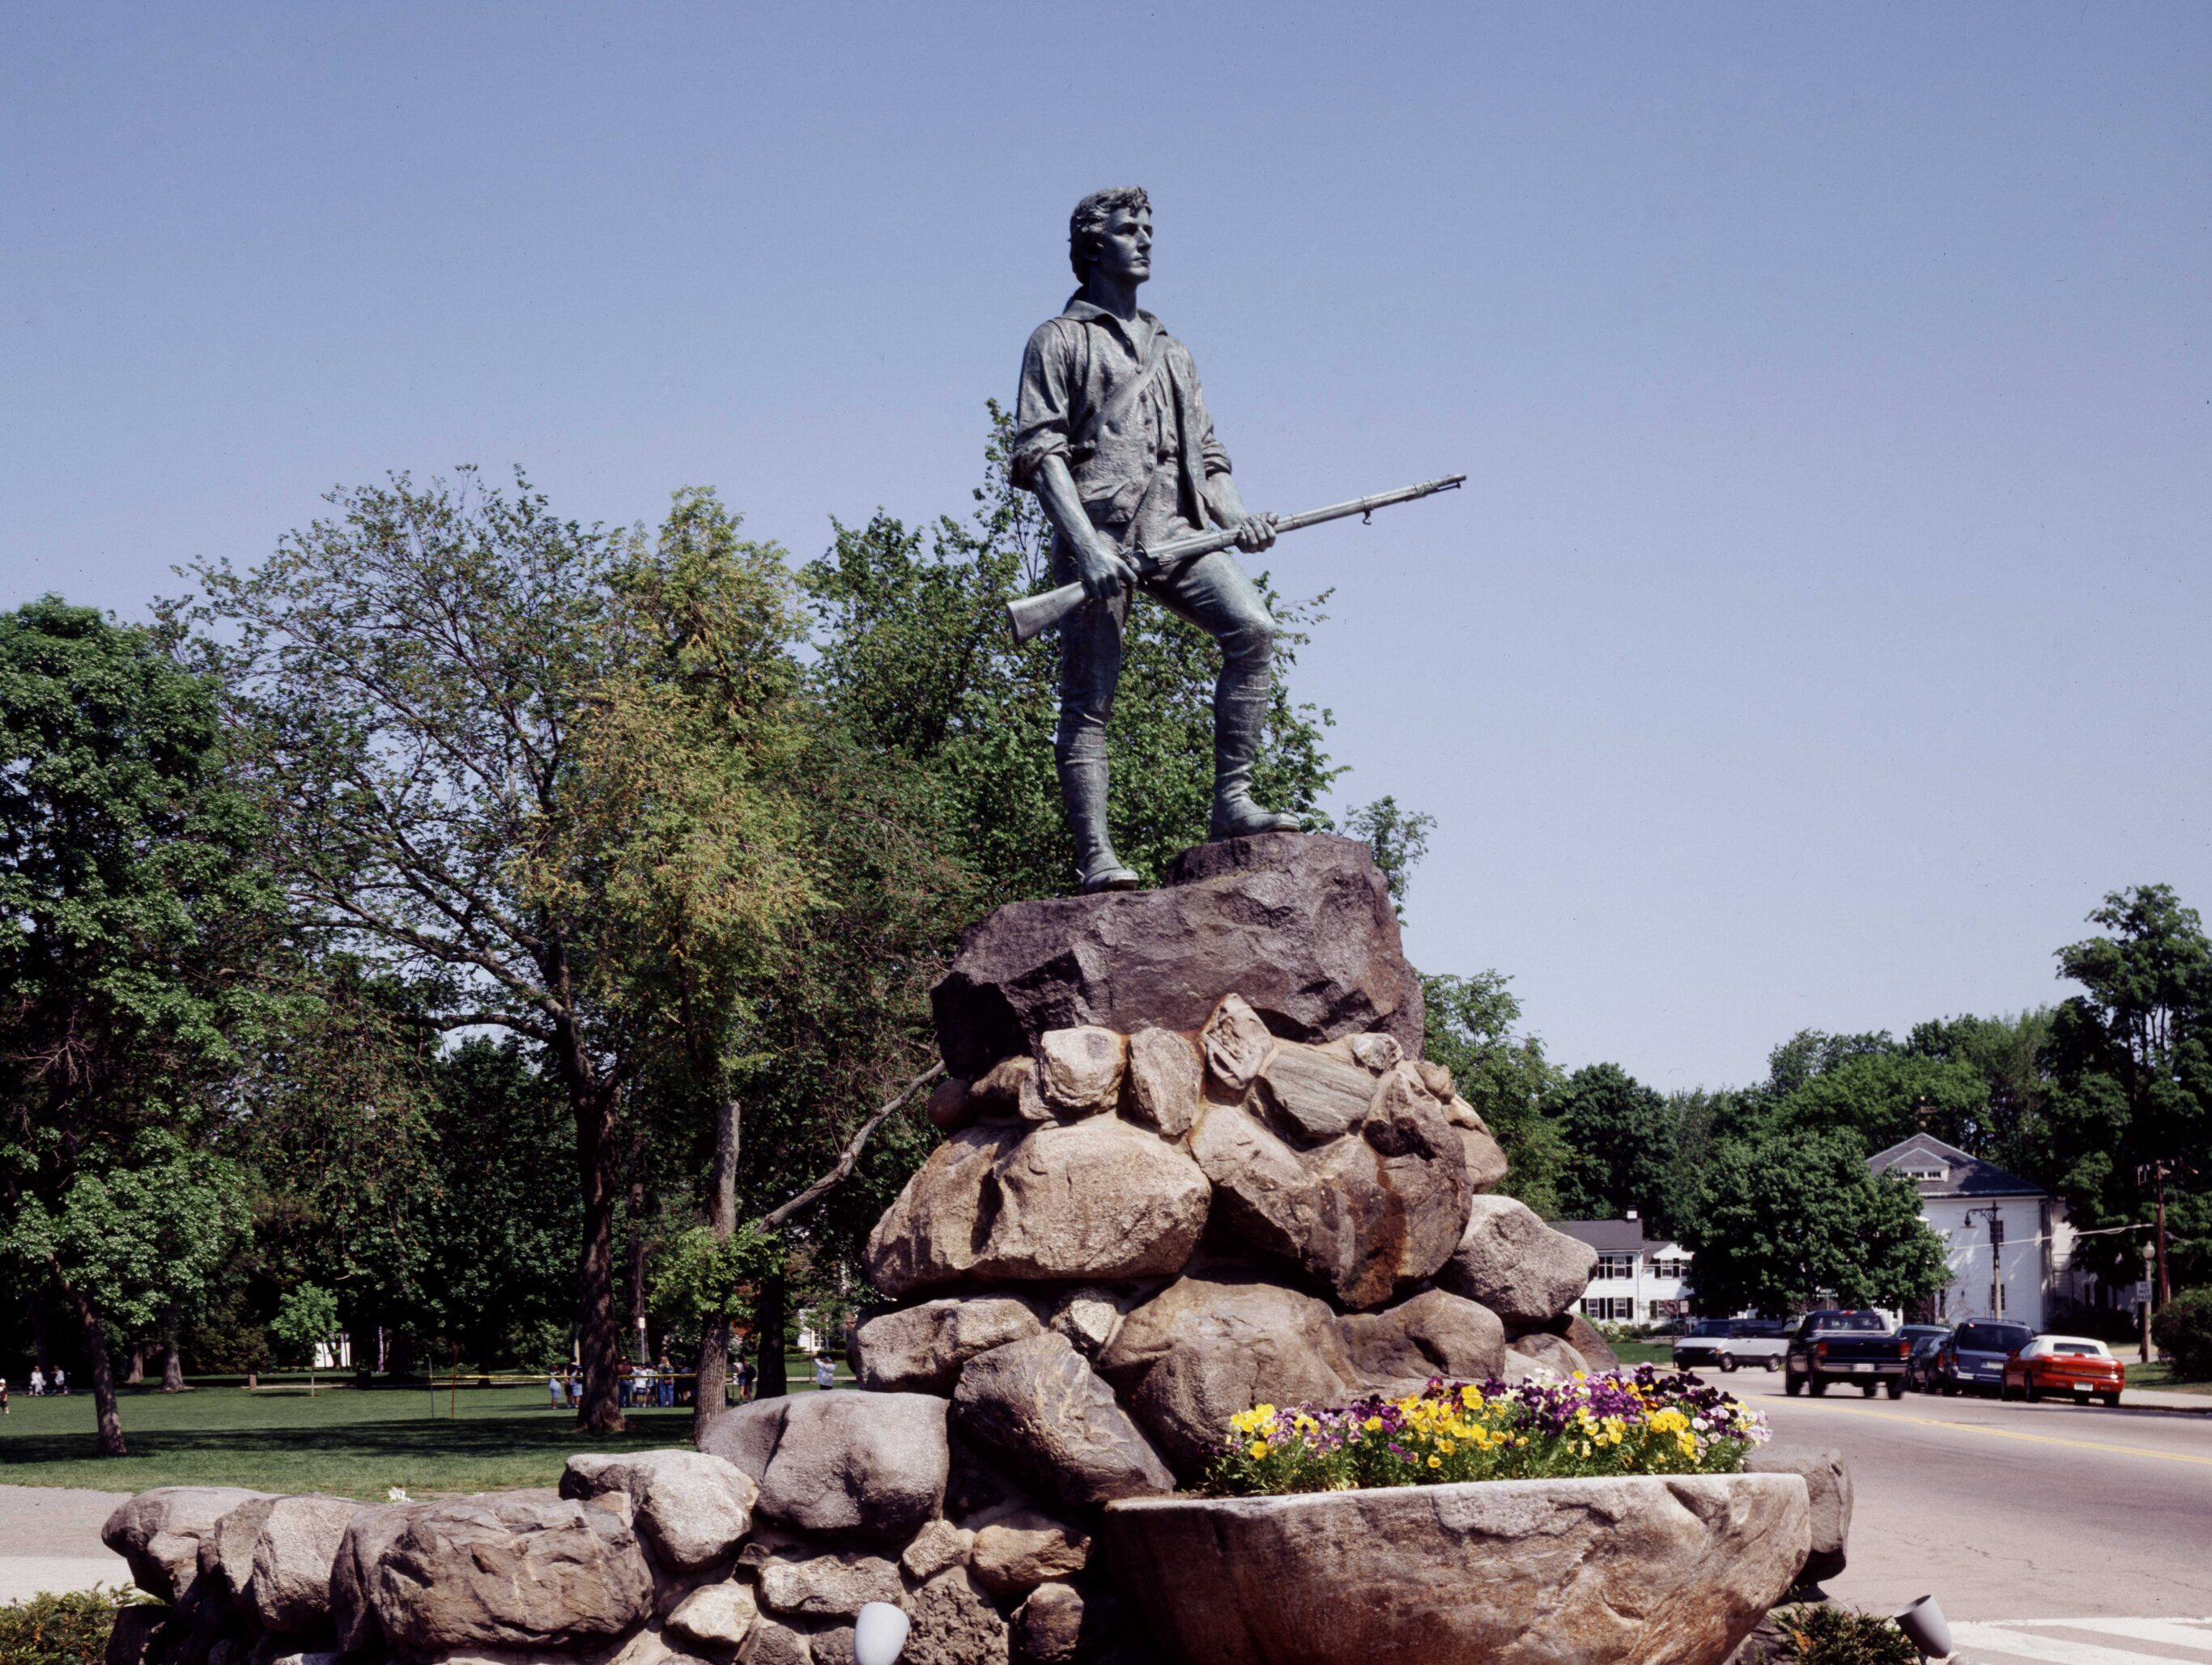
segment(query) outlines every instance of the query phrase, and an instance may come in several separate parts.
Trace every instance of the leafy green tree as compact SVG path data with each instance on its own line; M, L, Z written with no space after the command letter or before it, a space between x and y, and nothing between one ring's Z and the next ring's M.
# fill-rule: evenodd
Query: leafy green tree
M1775 1104L1767 1124L1777 1130L1850 1132L1869 1155L1922 1130L1978 1155L1990 1149L1986 1123L1990 1087L1979 1069L1964 1057L1942 1058L1893 1050L1855 1054L1805 1081Z
M1387 796L1356 808L1347 815L1344 831L1347 836L1367 843L1384 878L1399 918L1404 919L1404 903L1413 869L1427 853L1429 837L1436 824L1434 816L1402 808L1393 796Z
M1573 1072L1551 1097L1546 1107L1571 1154L1559 1184L1560 1208L1570 1218L1616 1218L1633 1208L1659 1232L1672 1229L1670 1183L1680 1126L1666 1099L1616 1064L1599 1063Z
M967 874L944 857L927 781L909 761L862 751L810 694L795 653L804 633L783 552L738 537L738 522L709 492L681 492L652 549L638 548L615 576L622 643L579 738L577 845L556 847L553 872L594 871L603 899L589 954L596 996L639 1038L639 1099L670 1116L678 1135L713 1129L704 1197L708 1232L724 1246L788 1226L850 1179L884 1116L864 1114L895 1076L930 1075L924 999L974 895ZM672 1310L701 1346L698 1404L702 1421L720 1407L731 1312L686 1298ZM811 1040L818 1013L836 1005L840 1057L829 1058ZM700 1263L679 1235L678 1262Z
M279 896L257 853L263 828L250 803L227 783L215 688L176 663L166 639L48 596L0 618L0 1251L66 1302L82 1330L102 1455L124 1454L109 1335L145 1332L201 1299L207 1277L244 1220L239 1178L205 1148L227 1084L281 1008L262 974L282 939Z
M994 403L978 511L966 524L945 516L927 533L880 513L864 528L839 527L833 548L800 575L817 621L819 685L858 742L921 766L963 866L986 879L985 905L1067 892L1076 872L1061 808L1053 752L1060 669L1055 633L1016 647L1005 627L1005 603L1047 583L1050 531L1035 498L1013 487L1006 463L1011 423ZM1212 768L1212 691L1219 656L1206 635L1143 598L1131 610L1109 745L1114 848L1150 881L1171 857L1206 837ZM1276 641L1277 680L1255 780L1261 800L1320 820L1319 800L1339 772L1321 744L1328 714L1293 703L1285 682L1313 609L1285 605L1266 589L1261 586L1284 630Z
M1831 1295L1847 1306L1902 1306L1933 1293L1948 1281L1943 1244L1922 1218L1917 1189L1902 1177L1870 1172L1859 1139L1847 1131L1796 1135L1780 1134L1723 1144L1715 1150L1679 1239L1694 1251L1690 1286L1698 1311L1723 1314L1747 1309L1775 1314L1798 1311Z
M2175 1282L2195 1283L2212 1276L2212 948L2197 913L2166 885L2147 885L2109 894L2088 918L2106 933L2059 949L2060 975L2083 987L2056 1010L2045 1058L2050 1072L2046 1166L2077 1225L2086 1227L2150 1220L2164 1201L2167 1238L2157 1271L2160 1305ZM2086 1260L2113 1282L2131 1277L2136 1244L2116 1234L2083 1241Z
M307 1362L311 1399L316 1394L315 1372L318 1350L331 1342L338 1332L338 1301L334 1293L309 1282L284 1295L270 1328L277 1338L297 1356L303 1355Z
M550 857L570 826L585 704L610 674L611 580L629 540L558 518L525 480L506 493L465 472L459 482L419 488L405 477L331 494L333 514L285 537L274 556L246 574L224 565L198 569L207 606L172 618L208 618L225 633L209 657L222 675L240 737L240 764L270 822L273 857L301 927L324 943L354 948L442 998L424 1020L438 1032L495 1026L536 1042L569 1103L580 1215L578 1302L583 1367L579 1423L602 1431L621 1426L613 1235L623 1152L615 1120L638 1063L623 1016L592 1002L584 949L604 909L594 872L555 874Z
M1516 1031L1522 1011L1504 976L1492 971L1465 978L1441 974L1423 978L1425 1008L1425 1057L1451 1070L1458 1091L1483 1118L1509 1159L1510 1172L1500 1189L1548 1218L1561 1217L1561 1188L1571 1155L1555 1122L1543 1112L1546 1100L1560 1086L1560 1072L1545 1058L1539 1038Z

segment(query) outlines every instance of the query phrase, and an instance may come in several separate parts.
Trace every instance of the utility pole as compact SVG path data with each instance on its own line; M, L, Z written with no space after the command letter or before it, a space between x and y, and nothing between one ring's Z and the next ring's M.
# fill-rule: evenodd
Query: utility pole
M2140 1323L2140 1359L2146 1366L2152 1361L2153 1349L2151 1331L2152 1302L2148 1297L2155 1287L2153 1281L2154 1262L2155 1250L2153 1244L2148 1243L2143 1245L2145 1299L2138 1303Z
M1986 1214L1989 1220L1991 1258L1990 1306L1990 1317L2001 1320L2004 1315L2003 1293L2002 1273L2002 1250L2003 1243L2003 1227L2000 1214L2000 1205L1992 1203L1984 1209L1969 1209L1965 1217L1969 1223L1978 1214Z

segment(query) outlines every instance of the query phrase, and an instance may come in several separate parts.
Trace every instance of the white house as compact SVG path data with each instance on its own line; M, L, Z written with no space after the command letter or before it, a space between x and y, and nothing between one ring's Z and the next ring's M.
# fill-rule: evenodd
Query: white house
M1912 1180L1919 1191L1923 1217L1946 1243L1952 1281L1929 1303L1923 1317L1939 1323L2000 1317L2043 1329L2055 1281L2070 1259L2072 1233L2063 1220L2063 1205L2035 1184L1922 1132L1870 1157L1869 1166L1877 1172L1896 1172Z
M1632 1211L1623 1220L1554 1221L1554 1227L1598 1250L1598 1264L1579 1307L1583 1315L1595 1321L1644 1323L1682 1315L1688 1311L1684 1286L1692 1254L1673 1242L1647 1239L1638 1215Z

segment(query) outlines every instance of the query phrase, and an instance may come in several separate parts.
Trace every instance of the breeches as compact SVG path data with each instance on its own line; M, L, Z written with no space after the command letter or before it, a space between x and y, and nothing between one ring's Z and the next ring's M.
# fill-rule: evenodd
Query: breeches
M1224 657L1215 693L1217 750L1224 740L1240 751L1247 734L1255 742L1269 699L1273 644L1277 627L1253 582L1230 551L1216 551L1188 562L1166 577L1141 582L1143 591L1215 639ZM1063 761L1104 760L1104 736L1121 666L1123 634L1131 597L1126 590L1110 603L1089 602L1067 616L1060 627L1062 664L1057 752ZM1076 575L1072 560L1061 554L1055 558L1056 582L1071 582Z

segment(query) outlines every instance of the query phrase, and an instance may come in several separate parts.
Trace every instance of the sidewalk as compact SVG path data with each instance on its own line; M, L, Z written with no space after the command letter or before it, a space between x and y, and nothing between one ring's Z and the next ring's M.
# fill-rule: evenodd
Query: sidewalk
M101 1544L99 1529L109 1514L131 1494L126 1492L0 1485L0 1603L19 1601L42 1591L64 1592L104 1585L128 1587L131 1582L126 1562Z
M2124 1390L2121 1408L2136 1408L2187 1412L2201 1414L2212 1414L2212 1395L2154 1390L2145 1390L2130 1387Z

